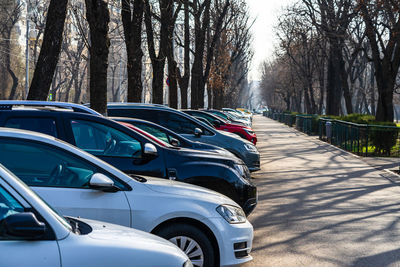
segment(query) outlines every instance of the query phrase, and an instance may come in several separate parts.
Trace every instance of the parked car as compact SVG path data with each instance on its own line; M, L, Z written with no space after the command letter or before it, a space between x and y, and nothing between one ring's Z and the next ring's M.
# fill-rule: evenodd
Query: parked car
M198 117L205 119L215 127L216 129L225 131L230 132L236 134L245 139L251 142L255 145L256 145L257 141L257 137L255 133L250 127L242 126L237 124L233 124L217 116L203 111L195 110L181 110L184 112L190 115Z
M250 252L252 244L253 229L239 205L232 200L219 193L200 187L184 183L149 177L128 176L114 167L84 151L48 135L16 129L0 128L0 163L12 171L61 214L104 221L134 228L155 234L173 242L185 252L194 266L227 266L240 264L251 260ZM39 243L34 247L29 247L26 251L42 250L46 244ZM66 223L60 219L56 222L59 226ZM71 256L73 243L69 243ZM104 237L104 245L110 242ZM86 266L84 263L73 266ZM107 251L99 254L109 255ZM124 249L120 248L120 253L124 253ZM128 245L122 242L119 246ZM82 253L90 252L82 249ZM103 257L97 253L96 257ZM117 239L111 244L116 244ZM137 261L129 261L130 264Z
M154 122L163 126L189 139L215 145L223 148L231 152L245 162L250 171L255 171L260 169L260 156L258 150L251 142L244 140L237 135L214 129L189 115L175 109L170 108L158 105L127 103L110 103L107 107L107 111L110 116L137 118Z
M166 266L185 267L193 266L183 251L168 241L152 234L126 227L87 219L68 217L62 217L51 208L35 193L14 175L0 164L0 260L1 266L13 267L28 266L70 267L77 266L126 266L136 262L140 263L140 266ZM18 165L21 170L25 165L17 159L18 163L14 163L14 166ZM3 151L3 156L7 156Z
M227 108L222 108L222 111L230 113L235 115L238 116L238 117L243 119L248 120L251 122L252 118L252 115L250 114L248 114L242 111L237 109Z
M244 163L231 154L220 154L209 151L205 151L174 147L154 137L150 137L131 125L129 128L102 116L97 116L76 112L47 109L36 110L31 109L6 110L0 111L0 126L36 131L51 135L78 147L98 157L124 172L130 175L147 175L190 183L208 188L219 192L231 198L241 205L247 215L251 213L257 204L257 192L256 187L250 180L250 172Z
M250 125L248 121L240 119L241 118L235 118L231 115L229 113L223 112L219 110L209 109L205 109L201 111L213 114L223 119L232 123L240 125L249 127L249 125Z
M203 150L218 153L225 156L232 157L233 154L226 150L217 146L190 140L162 126L152 122L144 120L132 118L122 117L109 117L110 119L121 122L125 122L135 126L140 129L147 132L161 140L168 143L173 146L194 149L199 150Z

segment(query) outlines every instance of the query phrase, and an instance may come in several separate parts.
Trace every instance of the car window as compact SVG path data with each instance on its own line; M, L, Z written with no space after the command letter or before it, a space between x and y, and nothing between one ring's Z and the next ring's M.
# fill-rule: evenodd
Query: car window
M101 172L97 167L78 157L55 147L26 140L17 140L5 138L0 140L0 162L29 186L50 187L89 188L89 181L94 173ZM118 180L114 180L114 183L121 188L125 188ZM104 174L111 178L109 174L103 173Z
M0 187L0 222L5 218L13 214L24 212L24 209L20 203L13 197L1 186ZM1 223L0 226L1 228Z
M50 135L55 137L59 137L58 136L55 119L50 118L36 118L38 117L32 118L15 117L13 118L9 118L6 122L4 126L6 127L13 128L28 130L32 131L39 132Z
M125 109L121 108L123 109L108 109L107 112L108 116L119 117L123 117L138 118L149 121L156 122L157 118L156 116L157 112L157 110L146 109L138 108L139 109L133 108Z
M72 120L71 123L72 130L76 146L96 156L109 156L128 157L141 158L142 147L140 142L132 137L118 130L99 123L80 120Z
M12 196L1 186L0 187L0 240L7 240L11 239L4 235L5 230L4 232L2 221L4 219L11 215L19 213L24 212L24 209L20 203Z
M167 143L170 143L170 139L169 135L168 135L160 130L154 127L147 125L139 124L135 124L135 126L150 134Z
M215 126L216 125L217 125L223 121L216 118L207 114L199 112L197 112L192 115L197 116L205 119L211 123L211 124Z

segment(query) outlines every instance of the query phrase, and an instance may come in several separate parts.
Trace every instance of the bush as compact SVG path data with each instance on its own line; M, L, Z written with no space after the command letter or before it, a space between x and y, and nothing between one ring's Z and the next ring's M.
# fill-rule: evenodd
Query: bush
M369 128L369 134L372 146L375 146L375 154L379 155L383 155L390 156L392 148L396 145L398 137L398 133L399 129L397 128L392 128L374 127L374 125L385 126L396 126L396 124L391 122L384 122L370 121L371 126Z

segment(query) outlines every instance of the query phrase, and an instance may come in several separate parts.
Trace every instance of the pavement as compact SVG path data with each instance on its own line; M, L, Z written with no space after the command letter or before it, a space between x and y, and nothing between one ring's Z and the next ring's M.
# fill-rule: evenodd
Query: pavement
M262 266L400 266L400 185L394 180L397 176L384 170L388 166L398 167L399 159L383 160L364 159L325 143L278 122L258 115L254 117L253 126L259 140L257 146L261 154L261 170L252 175L258 187L259 201L255 211L248 217L255 230L252 255L255 260L243 265L245 267Z

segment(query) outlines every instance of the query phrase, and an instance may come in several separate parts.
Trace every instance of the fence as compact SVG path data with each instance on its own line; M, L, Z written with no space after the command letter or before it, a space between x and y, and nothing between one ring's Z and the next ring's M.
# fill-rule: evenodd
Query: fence
M319 121L319 138L343 149L361 156L383 156L400 157L400 145L399 134L400 128L393 126L385 126L375 125L359 124L336 120L324 119L322 117Z

